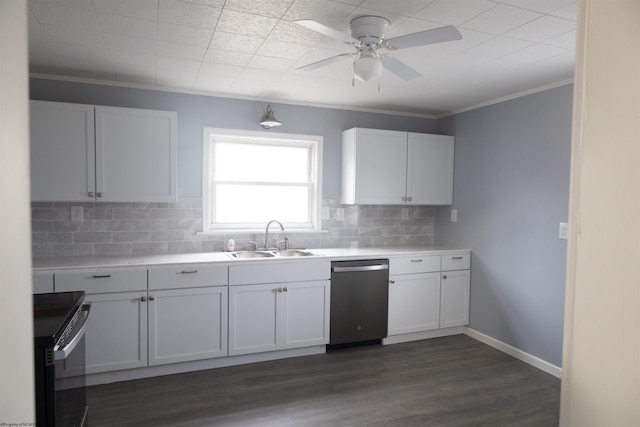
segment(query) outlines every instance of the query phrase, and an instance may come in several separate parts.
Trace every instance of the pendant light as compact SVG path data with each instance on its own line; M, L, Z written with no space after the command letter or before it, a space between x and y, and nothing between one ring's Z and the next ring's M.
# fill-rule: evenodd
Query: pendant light
M266 129L270 129L270 128L282 125L282 123L275 118L271 105L268 105L266 113L263 117L260 123L261 126Z

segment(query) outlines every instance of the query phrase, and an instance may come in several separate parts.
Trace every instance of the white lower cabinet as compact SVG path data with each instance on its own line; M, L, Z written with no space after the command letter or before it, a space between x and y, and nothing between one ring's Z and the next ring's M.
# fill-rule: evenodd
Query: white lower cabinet
M231 286L229 292L229 355L237 355L270 351L326 344L329 338L329 312L330 288L328 279L319 281L277 283Z
M149 365L155 365L213 358L227 355L227 286L149 291L148 304L148 321Z
M439 325L440 285L440 273L425 273L395 276L391 277L389 288L389 302L388 335L393 335L437 329Z
M87 294L85 300L92 303L85 336L86 360L86 374L135 368L147 366L147 305L146 300L147 291L106 294Z
M470 269L470 253L437 256L431 255L416 255L409 257L390 257L389 315L388 336L407 334L466 325L469 323Z
M440 328L468 325L469 321L470 278L470 270L460 270L458 271L446 271L442 273L441 283L440 322Z

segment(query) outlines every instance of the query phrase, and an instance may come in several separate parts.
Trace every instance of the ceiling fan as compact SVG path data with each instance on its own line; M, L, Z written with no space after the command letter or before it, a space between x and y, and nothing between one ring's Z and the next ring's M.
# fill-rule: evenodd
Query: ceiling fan
M461 33L453 26L446 26L387 39L385 37L390 22L385 18L377 16L361 16L355 18L350 22L351 36L309 19L296 20L295 23L356 48L356 52L340 54L296 69L308 71L314 70L341 60L349 58L353 58L353 76L352 85L355 84L355 78L367 82L380 77L384 67L405 81L413 80L421 76L419 72L397 59L387 54L380 54L377 50L395 50L462 39Z

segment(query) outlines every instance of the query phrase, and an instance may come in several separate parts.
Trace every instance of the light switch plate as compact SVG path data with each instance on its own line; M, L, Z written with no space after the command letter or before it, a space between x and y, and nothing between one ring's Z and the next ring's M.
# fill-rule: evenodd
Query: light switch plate
M564 240L568 239L568 223L562 222L559 225L559 234L558 238L560 239L564 239Z
M457 222L457 209L451 209L451 222Z

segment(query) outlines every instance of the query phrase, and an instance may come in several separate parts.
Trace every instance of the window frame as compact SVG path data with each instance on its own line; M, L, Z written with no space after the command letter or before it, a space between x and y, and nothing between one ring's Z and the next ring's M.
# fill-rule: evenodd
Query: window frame
M322 167L323 137L318 135L311 135L278 133L262 131L249 131L230 129L205 127L203 134L202 204L203 208L202 217L202 233L206 234L236 232L253 232L263 230L266 223L244 223L226 224L214 222L215 196L213 192L214 162L212 157L214 151L213 147L216 136L227 142L235 139L239 142L253 143L278 145L301 146L307 147L310 151L309 166L310 189L309 202L309 223L283 223L288 232L294 231L301 232L317 232L321 230L322 188Z

